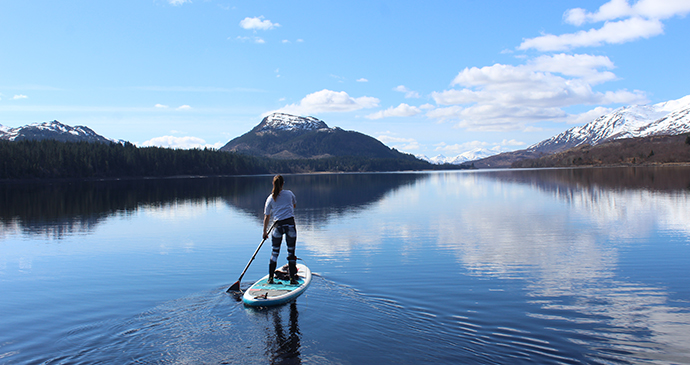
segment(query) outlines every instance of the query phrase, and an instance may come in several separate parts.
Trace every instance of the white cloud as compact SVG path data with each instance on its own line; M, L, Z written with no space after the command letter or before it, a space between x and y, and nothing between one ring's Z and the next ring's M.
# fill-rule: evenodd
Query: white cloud
M453 144L449 145L444 142L437 144L435 150L449 155L455 155L460 154L465 152L482 148L487 148L491 145L487 142L481 141L472 141L464 143L458 144Z
M392 89L395 91L405 93L405 98L419 98L420 96L418 92L410 90L406 87L404 85L400 85Z
M191 110L192 108L191 106L187 105L182 105L175 109L178 110Z
M388 135L382 135L376 138L383 143L391 147L401 151L410 151L419 150L421 147L419 143L413 138L404 138L396 137Z
M448 107L434 109L426 113L426 116L441 121L458 121L456 127L463 128L473 131L485 131L496 132L520 130L524 129L526 124L542 120L558 120L566 116L565 112L558 108L531 107L521 106L514 106L495 104L479 104L464 108L456 105Z
M498 143L491 143L483 141L473 141L457 144L447 144L443 142L436 144L434 150L451 156L458 155L471 151L488 150L498 153L517 147L526 145L526 143L513 139L509 140L505 139ZM507 149L506 147L512 147Z
M353 98L343 91L338 92L325 89L308 95L297 104L290 104L273 112L282 112L300 115L306 115L324 112L348 112L377 107L379 103L379 99L365 96L357 98Z
M191 0L168 0L168 3L174 6L179 6L186 3L191 3Z
M239 36L235 39L242 42L251 42L259 44L265 44L266 42L263 38L259 37L245 37Z
M580 26L587 22L592 23L630 17L640 17L652 19L664 19L676 16L683 16L690 13L690 1L686 0L641 0L631 6L627 0L611 0L600 7L596 13L588 13L585 9L577 8L567 10L564 15L564 21L567 23Z
M603 107L597 107L581 114L569 115L567 117L567 123L581 125L583 125L591 122L603 115L610 113L614 109Z
M566 76L579 77L591 84L597 84L613 80L617 77L611 71L600 71L601 68L608 69L612 69L615 67L612 61L606 56L596 56L584 54L563 54L547 55L541 56L529 61L527 68L536 71L540 71L558 73Z
M12 99L15 100L23 99L27 99L28 97L28 96L20 94L18 95L14 95Z
M156 137L144 142L139 146L144 147L151 147L153 146L171 148L181 149L204 148L210 148L219 149L225 144L220 142L213 144L207 144L205 140L197 137L188 136L184 137L166 136L159 137Z
M366 118L371 119L380 119L390 117L407 117L416 115L422 112L420 108L403 103L400 104L400 105L394 108L390 106L388 109L371 114L366 116Z
M573 33L559 35L545 34L541 36L524 40L518 48L522 50L533 49L541 51L552 51L565 50L580 47L592 47L607 44L619 44L663 34L664 28L662 20L676 16L684 16L690 13L690 0L640 0L631 5L627 0L612 0L602 5L596 12L589 12L581 8L568 9L562 17L566 23L579 26L589 23L605 22L601 28L585 30Z
M500 146L522 146L526 144L525 142L518 141L514 139L509 140L505 139L500 143Z
M239 25L244 29L251 30L268 30L272 29L276 27L280 27L280 24L276 23L273 23L269 20L264 20L263 16L258 17L252 17L254 18L247 17L241 21L240 21Z
M368 82L369 80L365 78L361 78L355 81L359 82Z
M570 105L593 100L593 93L588 84L573 79L569 80L550 73L531 71L520 67L496 64L498 65L484 67L480 69L475 67L463 70L452 84L466 87L460 90L454 89L431 93L437 104L447 105L475 103L514 106L532 106L549 107Z
M168 108L168 106L167 105L159 104L155 104L155 108Z
M432 93L432 97L439 107L428 111L427 116L441 121L456 120L458 127L481 131L525 130L529 124L545 120L560 121L567 121L569 117L561 108L577 105L603 105L615 103L626 104L640 104L648 102L643 92L622 90L601 92L595 91L591 87L617 78L610 70L615 67L608 57L582 54L556 54L529 59L525 64L516 66L500 64L478 68L466 68L455 77L451 84L455 88Z
M574 33L559 35L546 34L539 37L524 40L517 49L523 50L534 49L544 52L566 50L579 47L589 47L600 46L606 44L620 44L644 38L649 38L663 33L663 25L659 19L645 19L637 17L616 22L607 22L599 29L591 29L587 31L581 31Z
M335 74L331 74L330 77L334 79L338 80L339 83L343 83L346 79L345 77L336 75Z

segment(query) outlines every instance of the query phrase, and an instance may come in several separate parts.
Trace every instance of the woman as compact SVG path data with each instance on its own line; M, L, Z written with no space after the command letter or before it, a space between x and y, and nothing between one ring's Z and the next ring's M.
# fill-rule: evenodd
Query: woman
M295 250L297 234L295 225L294 214L294 209L296 206L296 199L294 194L289 190L283 190L284 179L280 174L273 177L273 188L265 203L263 227L263 238L267 240L269 223L273 216L274 226L272 237L272 253L269 264L269 278L268 283L272 285L283 235L285 235L285 239L288 253L288 264L290 280L290 284L298 284L297 279L297 274Z

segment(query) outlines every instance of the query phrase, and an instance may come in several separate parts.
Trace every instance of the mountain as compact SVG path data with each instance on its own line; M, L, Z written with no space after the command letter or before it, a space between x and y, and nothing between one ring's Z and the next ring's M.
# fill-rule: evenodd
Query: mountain
M555 153L538 158L529 158L514 162L511 167L527 168L561 167L584 166L628 166L682 163L690 162L690 135L661 135L642 137L617 139L593 145L585 144L560 152Z
M425 161L435 164L449 164L458 165L470 162L488 157L497 154L497 152L481 148L477 148L460 154L454 157L447 157L443 155L438 155L434 157L430 158L426 156L422 155L417 155L416 157Z
M416 158L430 163L439 165L442 164L448 163L449 159L449 158L441 154L437 155L437 156L429 158L428 156L419 154L421 155L415 155Z
M621 139L640 138L667 135L678 135L690 132L690 94L680 99L651 105L639 105L622 107L600 117L585 125L571 128L555 136L540 142L522 150L504 153L475 161L475 167L482 168L499 168L510 167L514 162L528 158L532 159L566 151L572 148L583 146L594 146L604 143Z
M107 143L118 142L104 137L96 133L88 127L82 126L71 127L55 120L50 122L36 123L20 127L12 128L0 126L0 140L20 141L23 140L44 140L48 139L66 142L78 142L82 141Z
M608 114L602 116L583 126L571 128L558 135L529 147L528 150L544 153L560 152L584 144L595 145L605 142L619 139L647 137L659 135L676 135L690 132L690 95L683 98L653 105L631 106L619 108Z
M234 152L250 155L284 159L302 159L347 156L416 160L414 156L402 153L386 146L377 139L355 131L346 131L336 127L331 129L325 122L313 117L303 117L280 113L275 113L266 117L255 127L243 135L233 139L220 149L221 151Z

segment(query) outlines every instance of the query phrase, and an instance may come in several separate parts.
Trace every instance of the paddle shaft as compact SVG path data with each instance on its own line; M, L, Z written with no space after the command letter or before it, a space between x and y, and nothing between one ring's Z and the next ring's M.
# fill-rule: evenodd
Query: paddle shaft
M253 261L264 243L268 237L266 238L264 238L256 249L254 253L242 272L238 279L236 283L235 283L227 290L228 292L233 291L238 291L239 289L239 285L243 277ZM270 236L270 234L275 225L275 221L269 229L267 233L268 236Z

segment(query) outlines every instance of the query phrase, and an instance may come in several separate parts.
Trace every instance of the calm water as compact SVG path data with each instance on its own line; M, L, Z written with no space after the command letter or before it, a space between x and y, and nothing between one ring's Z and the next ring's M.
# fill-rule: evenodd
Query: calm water
M286 176L286 187L297 194L298 256L317 274L308 291L294 303L271 309L249 310L224 290L237 279L261 238L262 205L270 189L270 176L214 179L183 179L81 183L0 185L0 364L158 363L162 364L271 363L339 364L438 363L491 364L690 364L690 167L373 174L304 175ZM269 252L266 244L243 280L243 288L266 273ZM279 261L285 262L285 247Z

